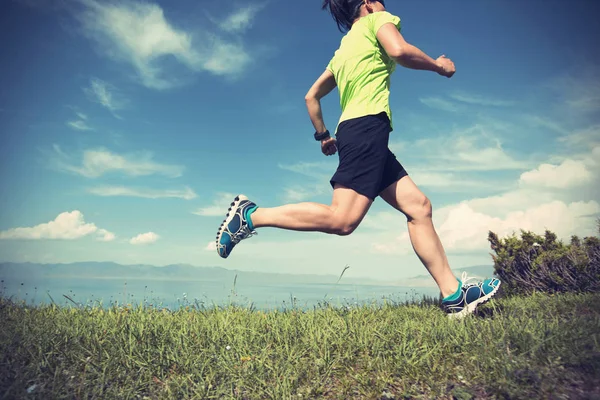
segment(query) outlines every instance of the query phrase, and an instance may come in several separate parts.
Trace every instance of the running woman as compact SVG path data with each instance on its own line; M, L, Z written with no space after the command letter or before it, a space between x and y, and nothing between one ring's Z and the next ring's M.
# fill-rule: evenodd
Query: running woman
M338 49L322 74L308 91L305 99L309 115L316 132L313 137L320 143L322 154L329 156L339 153L339 165L330 182L333 188L332 205L313 203L290 204L274 208L260 208L244 195L237 196L232 203L225 220L218 230L216 241L217 253L225 259L240 241L254 235L257 228L270 227L299 231L315 231L345 236L352 233L359 225L375 199L379 197L406 216L410 238L414 250L437 284L443 297L442 308L452 317L462 317L473 312L477 306L491 298L498 290L501 281L491 278L478 283L464 273L458 280L451 271L445 252L432 223L432 209L430 201L419 189L388 147L389 135L392 130L392 117L389 103L390 77L398 64L407 68L432 71L449 78L455 74L455 64L443 55L434 60L416 47L406 42L400 32L400 19L386 11L384 1L358 0L324 0L322 9L328 9L344 36ZM330 136L323 119L320 100L338 86L342 113L334 137Z

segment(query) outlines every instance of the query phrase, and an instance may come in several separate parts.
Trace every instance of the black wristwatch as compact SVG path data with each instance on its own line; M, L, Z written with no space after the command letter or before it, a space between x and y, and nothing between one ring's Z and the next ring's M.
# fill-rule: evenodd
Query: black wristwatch
M329 137L330 137L330 133L327 129L325 132L321 133L315 132L314 137L316 141L320 141Z

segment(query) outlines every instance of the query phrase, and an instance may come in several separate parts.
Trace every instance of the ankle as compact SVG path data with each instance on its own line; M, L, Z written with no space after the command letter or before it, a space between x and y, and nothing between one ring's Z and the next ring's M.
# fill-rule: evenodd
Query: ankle
M442 297L445 299L455 296L459 291L459 290L462 286L460 281L456 279L453 283L445 285L441 290Z
M258 226L256 220L256 215L255 215L259 208L258 206L254 206L254 207L247 210L245 216L251 230L255 230Z

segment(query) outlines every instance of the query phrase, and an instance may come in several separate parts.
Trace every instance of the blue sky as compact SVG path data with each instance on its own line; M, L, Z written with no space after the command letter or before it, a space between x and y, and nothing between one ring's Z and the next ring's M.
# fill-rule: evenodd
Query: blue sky
M349 274L393 281L425 272L410 247L404 217L378 199L361 226L350 237L268 230L241 244L228 260L221 260L210 246L231 199L240 192L266 207L301 201L330 202L331 189L328 183L338 159L324 157L312 137L313 129L304 106L304 94L326 66L342 36L328 14L320 10L320 1L208 2L156 2L71 0L2 2L0 32L5 39L0 47L0 134L0 261L62 262L99 261L161 265L180 263L272 272L337 274L349 263ZM388 10L401 18L404 38L434 57L445 54L457 64L457 74L449 80L432 73L398 68L393 77L391 102L395 128L389 145L433 204L436 225L454 268L491 263L486 237L489 229L504 235L523 229L556 231L561 238L593 234L600 209L600 87L598 6L592 1L463 2L407 2L388 0ZM325 124L333 130L340 115L337 90L323 101Z

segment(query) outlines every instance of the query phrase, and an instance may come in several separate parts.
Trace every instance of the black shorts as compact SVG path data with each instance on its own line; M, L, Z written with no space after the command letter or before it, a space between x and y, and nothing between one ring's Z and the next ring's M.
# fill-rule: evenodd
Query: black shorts
M391 126L388 115L384 112L376 115L369 115L344 121L339 125L336 136L339 159L339 166L330 181L332 188L337 183L347 187L373 200L386 188L408 174L388 147L389 137Z

